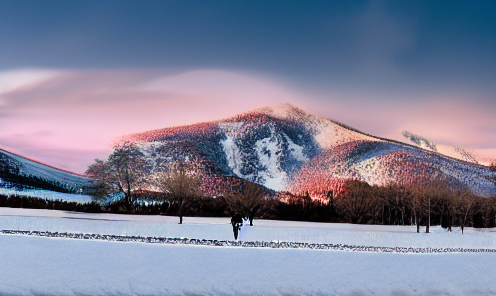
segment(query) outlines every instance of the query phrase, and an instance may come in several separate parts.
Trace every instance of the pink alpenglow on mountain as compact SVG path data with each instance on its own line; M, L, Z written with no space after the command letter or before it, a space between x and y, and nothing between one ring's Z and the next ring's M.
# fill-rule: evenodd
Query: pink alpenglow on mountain
M159 172L171 161L194 161L201 164L208 176L203 187L212 194L220 186L217 182L226 178L241 178L261 185L276 191L287 191L297 194L308 194L314 198L325 197L330 190L338 194L344 182L349 179L364 181L372 185L386 185L392 183L407 185L431 178L443 178L456 187L462 187L482 196L493 196L496 192L496 188L491 179L494 174L488 167L464 159L462 154L448 156L419 146L377 137L363 133L338 122L311 115L287 103L273 107L265 107L242 113L226 119L190 125L160 129L125 136L121 140L136 142L154 165L153 173Z

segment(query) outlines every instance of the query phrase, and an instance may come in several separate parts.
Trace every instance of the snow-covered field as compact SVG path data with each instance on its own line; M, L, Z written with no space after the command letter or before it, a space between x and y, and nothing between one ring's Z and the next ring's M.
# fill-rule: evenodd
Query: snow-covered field
M217 247L67 239L1 234L0 239L0 295L496 295L496 253L402 254L395 253L355 252L324 250ZM240 235L241 240L306 242L374 246L496 248L496 230L479 230L468 228L463 236L457 229L451 234L435 226L431 234L416 234L413 226L379 226L255 220L253 227L244 226ZM184 225L179 225L177 217L71 213L60 211L0 208L0 229L144 236L177 237L223 240L232 240L232 229L228 218L184 218Z
M416 226L393 226L363 225L264 220L254 220L254 227L243 227L239 239L246 241L277 241L311 243L345 244L363 246L390 247L474 248L496 248L496 229L480 229L466 228L463 236L458 228L454 228L451 233L438 226L431 227L431 234L425 234L425 227L420 228L422 233L416 234ZM155 237L182 238L218 240L233 240L232 228L230 224L230 218L212 218L184 217L184 225L178 225L178 217L135 215L101 214L80 213L48 210L0 208L0 230L44 231L112 235Z
M94 200L91 196L82 194L74 194L57 192L48 190L40 189L24 189L20 190L11 188L4 188L0 187L0 194L7 196L19 196L40 198L44 199L53 200L57 200L64 201L82 203L89 203Z

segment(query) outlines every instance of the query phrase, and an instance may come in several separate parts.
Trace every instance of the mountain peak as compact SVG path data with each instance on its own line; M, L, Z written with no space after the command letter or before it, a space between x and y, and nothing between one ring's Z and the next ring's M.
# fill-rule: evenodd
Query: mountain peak
M308 116L305 111L289 103L280 103L278 104L270 105L258 108L242 113L242 115L253 114L265 114L265 115L281 119L300 118Z

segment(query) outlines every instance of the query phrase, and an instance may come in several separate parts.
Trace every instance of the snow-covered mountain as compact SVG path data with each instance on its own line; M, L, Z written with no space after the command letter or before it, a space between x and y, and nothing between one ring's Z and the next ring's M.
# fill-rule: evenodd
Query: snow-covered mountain
M38 162L1 149L0 150L0 187L13 187L24 186L36 188L42 188L55 191L70 192L80 192L84 187L89 185L89 179L85 177Z
M408 131L403 131L402 134L406 139L410 140L413 144L425 149L437 152L437 144L424 137L414 134L413 134Z
M441 153L441 154L457 159L476 164L490 165L493 160L489 158L479 155L478 151L473 149L472 150L446 145L441 144L439 145L431 141L424 137L417 135L411 133L407 131L403 131L402 135L407 139L414 145L422 148L428 150Z
M211 177L237 177L251 181L277 191L283 190L301 194L308 192L312 196L324 195L330 190L338 190L343 181L351 178L365 181L370 184L384 185L390 182L403 183L415 182L421 178L443 177L455 186L463 186L482 196L490 196L496 194L496 188L491 179L494 174L487 167L441 154L433 149L424 149L420 147L365 134L338 122L310 115L300 109L288 104L266 107L246 112L223 120L149 131L126 136L122 140L137 142L155 165L155 170L159 170L169 161L182 160L195 161L201 164Z

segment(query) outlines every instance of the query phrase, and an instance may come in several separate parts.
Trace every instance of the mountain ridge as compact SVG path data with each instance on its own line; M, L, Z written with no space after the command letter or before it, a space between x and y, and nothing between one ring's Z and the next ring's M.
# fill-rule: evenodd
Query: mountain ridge
M206 130L214 125L224 121L236 121L257 112L268 112L267 116L272 116L275 114L281 114L281 112L274 112L273 108L276 107L282 106L289 109L297 110L297 112L307 115L303 110L288 103L266 106L246 111L240 113L223 119L205 122L176 126L157 129L129 134L120 137L117 142L121 143L126 141L135 142L146 142L155 140L169 135L166 133L175 133L183 131L187 133L193 133L196 128L203 128ZM455 160L471 164L483 168L488 168L488 166L480 163L470 161L445 154L441 152L423 147L419 145L408 143L393 139L373 135L362 131L336 120L314 116L315 117L335 124L343 128L364 136L372 138L376 140L384 141L426 151L432 153ZM466 150L455 146L453 149ZM284 118L278 117L281 119L286 119Z
M329 191L339 192L343 183L349 179L364 181L371 185L410 184L423 180L442 177L456 187L465 188L481 196L491 196L496 194L496 185L491 181L495 174L486 166L456 158L414 145L365 133L336 121L315 116L289 104L273 105L251 110L220 120L159 129L121 136L121 142L129 141L137 144L153 167L151 174L159 173L165 169L170 161L193 161L201 165L207 176L203 186L210 196L221 195L227 183L238 182L243 179L263 186L269 189L303 195L308 194L314 197L325 197ZM0 149L0 160L7 160L9 173L18 171L24 177L33 176L53 183L64 184L70 190L87 186L89 179L83 176L38 162Z
M458 186L463 186L480 195L489 196L495 193L496 189L490 181L492 174L485 166L468 162L413 145L398 141L370 135L338 122L308 114L301 109L288 104L272 107L268 106L248 111L220 120L184 126L160 129L127 135L122 140L139 143L145 151L151 147L167 146L172 147L181 141L197 148L202 153L196 153L195 157L217 169L221 175L235 176L267 187L276 191L287 190L302 193L302 189L295 189L295 180L301 179L302 168L309 171L318 179L317 174L332 176L336 180L353 178L377 185L384 185L388 182L405 183L417 182L420 176L442 175ZM186 159L186 154L180 157L168 155L168 161ZM409 176L401 172L409 172ZM337 188L327 188L333 191Z
M5 150L0 148L0 185L8 187L23 187L25 186L39 188L43 188L63 192L81 192L83 188L89 185L89 179L85 176L49 165Z

